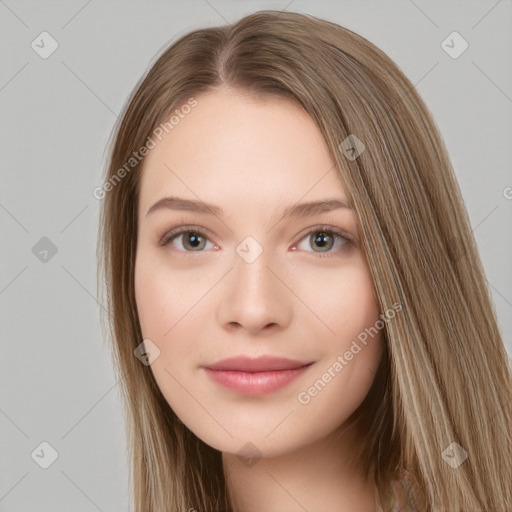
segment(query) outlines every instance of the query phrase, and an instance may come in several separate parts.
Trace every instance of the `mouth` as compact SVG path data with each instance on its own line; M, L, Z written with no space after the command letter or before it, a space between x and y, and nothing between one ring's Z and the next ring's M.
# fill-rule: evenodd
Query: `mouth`
M257 372L279 371L286 370L292 370L301 368L312 363L309 361L300 361L287 358L265 355L254 357L241 355L221 360L205 367L213 370L228 371Z
M305 372L314 362L304 362L283 358L278 358L270 356L263 356L255 358L240 356L223 360L213 364L203 367L208 376L215 382L221 385L239 393L255 396L274 392L285 387Z

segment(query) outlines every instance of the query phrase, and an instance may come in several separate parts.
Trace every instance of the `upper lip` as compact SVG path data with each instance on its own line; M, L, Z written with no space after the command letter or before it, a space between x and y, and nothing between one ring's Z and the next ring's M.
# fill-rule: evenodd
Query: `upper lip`
M223 371L243 371L248 372L271 371L297 369L311 364L311 362L303 362L286 358L276 357L268 355L264 355L258 357L240 356L233 357L221 360L213 364L205 366L206 368Z

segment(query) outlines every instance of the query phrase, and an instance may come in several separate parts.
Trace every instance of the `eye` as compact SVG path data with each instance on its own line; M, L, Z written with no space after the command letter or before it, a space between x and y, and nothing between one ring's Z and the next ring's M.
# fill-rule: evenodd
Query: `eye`
M165 246L172 242L181 238L181 245L178 249L185 252L201 252L205 248L206 242L208 239L206 233L201 229L195 226L182 226L166 233L159 242L159 246ZM216 248L215 244L212 245Z
M351 240L340 231L329 226L316 226L308 231L299 241L307 240L311 247L320 249L317 251L309 251L297 244L292 249L298 248L307 252L315 252L321 257L327 257L336 252L343 249ZM170 242L177 249L182 252L203 252L209 240L206 232L197 226L181 226L164 234L159 243L160 246L167 246ZM178 248L173 242L176 240L181 240ZM215 249L219 247L210 242ZM329 253L324 255L323 253Z
M307 232L305 237L300 240L305 240L313 248L317 247L319 251L311 251L319 253L320 257L327 257L320 253L331 253L336 252L344 248L351 240L342 233L342 232L328 226L316 226ZM304 250L300 245L296 245L299 249ZM334 246L336 250L332 250Z

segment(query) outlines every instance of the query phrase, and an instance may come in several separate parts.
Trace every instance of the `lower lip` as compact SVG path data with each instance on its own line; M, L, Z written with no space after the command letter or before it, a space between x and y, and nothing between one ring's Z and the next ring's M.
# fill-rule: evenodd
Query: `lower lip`
M300 368L287 370L254 372L214 370L209 368L205 368L206 373L216 382L237 392L253 396L267 394L278 390L284 387L300 376L312 365L311 364Z

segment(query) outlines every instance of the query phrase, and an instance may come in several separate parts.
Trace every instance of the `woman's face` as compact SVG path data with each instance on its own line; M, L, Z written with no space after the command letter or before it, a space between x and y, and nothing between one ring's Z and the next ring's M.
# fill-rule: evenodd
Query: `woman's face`
M259 101L239 92L224 90L197 96L195 106L151 149L144 162L138 209L138 240L135 273L135 288L138 313L147 351L155 358L150 367L166 400L185 425L206 443L223 452L244 454L248 446L263 456L276 456L320 440L335 431L360 405L372 384L381 354L381 323L369 271L359 245L355 214L342 204L348 200L320 131L301 107L285 99L269 98ZM253 359L262 356L292 360L220 363L220 369L206 369L232 356ZM300 206L331 201L334 208ZM182 200L169 200L152 209L157 202L170 197ZM214 211L197 207L206 204L213 205ZM182 234L169 231L185 226Z

